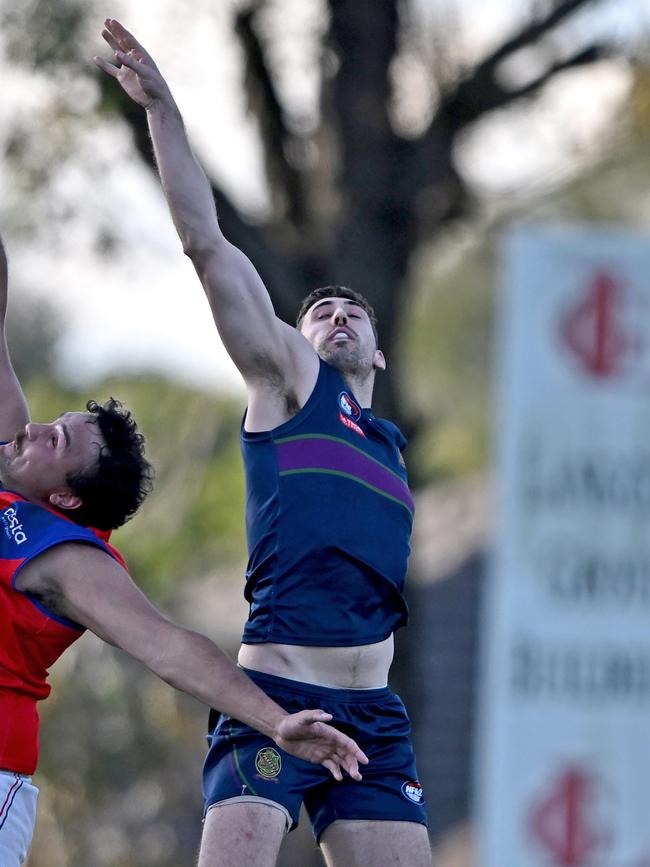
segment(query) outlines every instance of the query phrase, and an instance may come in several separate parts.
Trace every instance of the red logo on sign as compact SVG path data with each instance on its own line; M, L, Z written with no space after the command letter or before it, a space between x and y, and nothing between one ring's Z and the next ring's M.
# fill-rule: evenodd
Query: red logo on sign
M544 849L557 867L581 867L590 863L594 853L610 843L611 834L600 826L596 806L598 782L594 776L578 768L570 768L553 781L548 792L532 810L530 816L531 834Z
M596 274L586 290L582 299L564 317L561 324L561 335L564 343L578 361L585 372L594 377L605 378L619 374L624 363L641 348L639 336L628 332L621 321L626 299L623 284L608 273L602 272Z

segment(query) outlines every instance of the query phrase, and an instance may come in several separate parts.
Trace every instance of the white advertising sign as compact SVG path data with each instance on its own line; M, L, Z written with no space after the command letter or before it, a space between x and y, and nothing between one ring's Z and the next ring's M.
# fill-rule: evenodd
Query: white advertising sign
M501 325L500 405L496 428L499 516L486 610L477 757L478 867L650 867L650 240L607 228L531 227L514 230L505 243L504 295Z

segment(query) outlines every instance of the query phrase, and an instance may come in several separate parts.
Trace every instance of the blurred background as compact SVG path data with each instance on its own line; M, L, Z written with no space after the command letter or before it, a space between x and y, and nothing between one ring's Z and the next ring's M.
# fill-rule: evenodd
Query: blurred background
M180 105L194 148L212 183L224 233L250 255L266 282L279 315L293 322L300 298L314 286L342 282L366 294L376 309L388 370L378 386L376 410L397 422L410 438L407 460L418 509L409 584L411 624L400 637L392 681L410 709L438 867L464 867L472 862L472 766L479 615L491 511L490 471L494 302L499 244L506 229L521 220L604 222L647 232L650 219L650 9L644 0L162 0L59 0L55 3L0 0L0 61L4 89L0 109L0 225L11 265L10 337L15 361L37 421L112 394L129 404L149 442L158 485L137 519L114 535L136 579L165 611L235 652L246 611L242 598L245 545L238 429L245 399L238 376L219 344L199 283L180 249L153 170L145 119L92 64L92 55L107 53L99 32L105 16L118 17L155 56ZM196 702L174 692L124 656L85 635L52 670L53 694L43 707L39 816L29 867L164 867L194 863L201 827L200 774L206 713ZM281 867L316 867L322 863L306 824L286 842Z

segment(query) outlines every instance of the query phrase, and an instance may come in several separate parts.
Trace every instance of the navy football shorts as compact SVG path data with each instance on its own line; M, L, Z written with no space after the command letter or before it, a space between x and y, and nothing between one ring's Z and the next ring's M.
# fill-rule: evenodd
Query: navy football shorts
M422 788L418 781L413 751L410 741L410 724L403 703L388 687L373 689L339 689L304 683L245 669L248 676L273 699L290 713L305 709L320 708L333 715L331 723L354 739L369 758L369 765L360 767L364 779L358 783L346 775L338 783L326 768L294 757L279 749L272 740L233 718L211 713L208 738L209 748L203 771L203 787L205 812L218 803L262 800L274 802L285 814L290 831L296 827L303 800L317 839L330 824L338 820L379 820L410 821L427 825Z

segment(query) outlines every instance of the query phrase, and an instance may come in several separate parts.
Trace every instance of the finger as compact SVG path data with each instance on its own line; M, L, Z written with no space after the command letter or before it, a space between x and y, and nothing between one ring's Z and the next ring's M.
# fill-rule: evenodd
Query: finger
M356 753L358 750L353 751L346 747L345 751L338 752L335 757L341 767L355 780L360 780L361 778L358 761Z
M110 63L103 58L98 56L94 56L93 60L96 66L106 73L114 78L117 78L119 70L116 66Z
M360 763L365 765L369 764L369 759L365 753L361 749L357 747L355 755L355 759Z
M104 22L104 26L112 35L117 42L121 44L127 41L129 36L132 36L121 23L117 19L111 18L107 18Z
M144 48L137 40L120 22L115 19L107 19L105 23L107 27L116 39L123 50L135 49L143 55L147 57L147 53Z
M126 66L134 71L139 76L144 77L151 71L149 66L135 58L132 54L128 54L122 51L118 51L116 54L116 59L124 66Z
M342 754L345 756L350 756L350 760L356 762L354 763L368 764L369 760L366 754L359 747L353 739L343 735L344 740L341 747Z
M356 759L351 761L345 762L344 761L343 766L350 777L356 781L360 781L362 778Z
M107 29L103 29L101 34L105 41L106 41L113 51L117 52L120 48L118 43L113 36Z
M338 781L342 781L343 777L340 769L338 764L332 760L328 759L321 762L330 772L334 778Z
M369 760L366 754L360 748L355 741L340 731L327 726L331 733L336 733L335 736L339 743L339 750L343 755L347 755L351 754L355 763L368 764ZM319 735L324 732L321 728L315 733Z
M303 712L302 711L301 720L305 725L309 725L320 722L329 722L332 718L332 714L326 712L319 709L310 709Z

